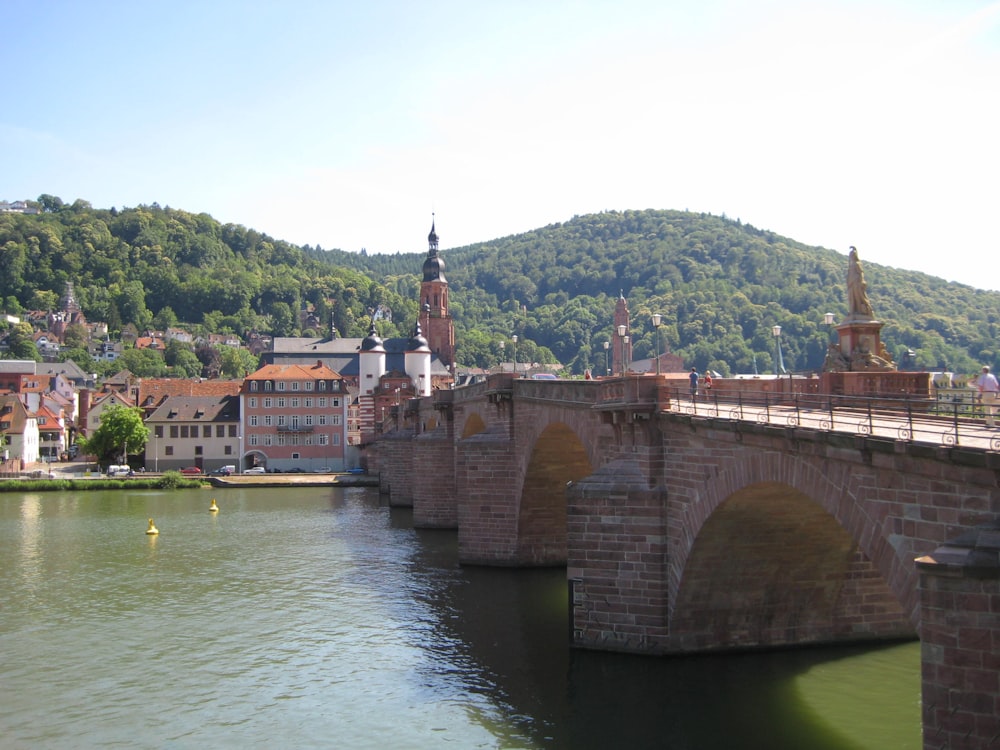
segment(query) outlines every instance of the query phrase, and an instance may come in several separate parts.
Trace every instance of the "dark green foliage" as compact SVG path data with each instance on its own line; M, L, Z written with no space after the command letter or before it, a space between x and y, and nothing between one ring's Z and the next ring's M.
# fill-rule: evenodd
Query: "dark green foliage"
M128 323L141 330L155 323L189 326L222 320L242 337L252 330L283 335L298 335L298 310L310 303L325 312L324 333L332 315L342 336L364 336L369 322L368 300L381 297L392 310L410 312L409 323L399 328L389 323L385 335L406 335L418 309L416 299L402 301L396 293L380 289L363 273L311 259L302 249L238 225L221 225L205 213L197 215L156 205L110 211L91 208L85 200L67 206L57 197L42 195L38 202L45 211L36 215L11 213L0 215L0 297L11 312L15 306L31 310L38 291L58 300L68 280L73 282L77 300L89 320L105 320L114 336Z
M773 372L776 347L770 327L782 325L782 353L786 367L798 371L819 370L832 334L823 324L823 313L833 312L839 322L846 313L846 253L813 247L726 218L664 209L591 214L526 233L444 251L460 364L487 367L500 361L499 341L507 342L506 359L511 360L511 335L518 334L518 361L565 362L576 373L604 367L603 341L615 340L612 329L615 301L622 292L631 310L634 358L652 357L656 346L649 315L663 313L659 349L679 354L688 365L728 373ZM298 311L311 304L322 322L319 333L326 336L331 321L341 336L365 336L372 310L381 304L393 317L378 322L380 336L408 336L417 317L420 271L426 252L422 231L415 233L414 253L383 255L299 248L238 225L221 225L210 217L152 205L108 211L46 195L39 198L44 214L0 214L0 295L9 309L30 306L37 292L59 294L69 279L88 318L107 321L115 333L124 326L171 322L209 332L300 334ZM1000 294L867 262L860 247L874 313L885 323L881 338L897 362L912 348L919 368L975 372L981 363L997 366ZM196 355L209 370L220 368L200 351ZM183 355L177 369L187 371L195 364ZM136 367L156 367L141 359Z
M846 316L846 253L810 246L723 217L675 211L645 210L587 215L520 235L445 251L459 351L463 364L490 364L489 359L468 360L463 344L470 331L476 329L475 352L484 350L483 336L497 340L517 333L548 349L577 374L587 367L604 367L603 341L612 339L614 303L624 293L631 313L634 357L654 357L655 346L650 314L663 313L660 351L673 351L694 367L732 373L774 370L775 346L771 326L782 325L782 353L786 368L798 371L819 370L834 334L823 325L824 312L833 312L839 322ZM1000 294L978 290L915 272L902 271L866 262L861 248L869 295L878 319L885 323L881 338L898 363L909 348L915 349L919 368L974 372L981 362L997 366L997 335L1000 324ZM373 274L382 281L419 267L423 254L369 255L314 251L310 254Z

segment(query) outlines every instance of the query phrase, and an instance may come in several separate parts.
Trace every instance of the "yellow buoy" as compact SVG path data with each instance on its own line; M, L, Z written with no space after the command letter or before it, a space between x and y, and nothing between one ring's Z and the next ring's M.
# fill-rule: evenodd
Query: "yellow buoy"
M210 512L218 512L219 508L216 503L216 500L213 498L211 502L210 509L209 507Z
M157 535L159 532L154 523L153 519L151 517L148 522L149 524L147 529L145 533L148 535Z

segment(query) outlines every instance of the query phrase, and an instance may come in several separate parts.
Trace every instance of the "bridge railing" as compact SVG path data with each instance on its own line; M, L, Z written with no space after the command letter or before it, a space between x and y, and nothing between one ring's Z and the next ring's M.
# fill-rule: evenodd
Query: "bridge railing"
M970 412L967 404L940 402L930 398L905 394L888 397L865 397L815 393L723 392L700 391L694 399L685 388L671 388L666 410L699 416L886 437L909 442L932 443L937 445L974 447L1000 451L1000 432L986 426L984 406ZM1000 413L996 423L1000 426Z

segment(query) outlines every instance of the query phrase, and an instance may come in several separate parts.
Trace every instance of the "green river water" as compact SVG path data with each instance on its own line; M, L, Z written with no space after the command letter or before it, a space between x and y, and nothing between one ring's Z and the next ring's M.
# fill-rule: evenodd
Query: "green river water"
M280 489L0 494L0 747L7 748L589 748L918 750L920 746L919 644L680 658L652 658L574 650L567 647L567 589L564 570L515 570L458 566L455 532L413 530L409 512L381 507L373 490ZM145 535L150 516L161 534ZM207 512L214 497L222 511Z

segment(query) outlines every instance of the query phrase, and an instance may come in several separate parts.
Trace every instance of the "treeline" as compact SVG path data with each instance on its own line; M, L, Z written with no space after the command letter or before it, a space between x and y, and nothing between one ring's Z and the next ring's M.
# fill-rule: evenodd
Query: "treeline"
M66 205L59 198L43 194L37 202L44 212L34 215L0 214L0 304L8 313L57 309L67 281L73 282L76 298L88 320L107 322L113 334L129 323L140 329L182 324L199 333L235 333L245 337L251 330L278 336L328 334L331 322L344 337L366 334L371 310L381 306L401 314L386 324L392 335L404 335L415 318L418 304L415 295L403 298L357 271L312 260L301 248L239 225L221 224L206 214L193 214L155 204L130 208L93 209L85 200ZM320 330L302 330L299 310L313 308Z
M517 333L519 361L564 362L576 373L604 367L604 342L615 344L612 313L620 293L626 297L631 314L634 357L652 357L657 346L649 315L663 314L658 349L673 351L694 367L728 373L773 372L776 357L772 326L781 325L783 364L796 371L819 370L834 334L822 322L827 311L841 321L846 314L846 253L808 246L727 218L679 211L649 210L591 214L526 233L460 248L447 248L447 227L440 226L460 363L483 368L511 355L510 337ZM51 309L69 279L88 318L138 325L171 318L215 332L325 335L326 331L300 330L297 311L310 304L321 321L332 320L342 336L364 336L372 309L391 310L391 320L378 321L383 336L408 335L417 314L421 266L427 254L422 232L416 232L413 254L372 255L294 246L247 228L159 206L99 211L80 201L68 206L42 195L42 215L0 215L0 295L10 308ZM977 371L980 363L996 365L1000 294L867 262L864 247L859 249L875 314L884 324L882 340L898 362L929 370Z
M551 350L558 360L570 364L575 372L603 366L605 341L614 344L612 315L617 297L624 293L631 313L634 357L652 357L656 349L650 314L661 313L660 350L669 349L700 370L713 369L725 374L774 371L776 352L772 326L782 326L782 355L786 368L803 371L820 369L833 334L822 321L828 311L840 322L846 314L846 253L809 246L725 217L666 210L646 210L591 214L519 235L456 249L443 249L454 300L458 300L462 354L482 361L499 355L498 342L515 333ZM1000 295L922 274L867 263L860 249L875 315L884 323L882 339L898 363L924 369L975 372L981 363L997 365L997 337L1000 320ZM332 251L312 254L385 279L419 263L420 254L369 256Z

